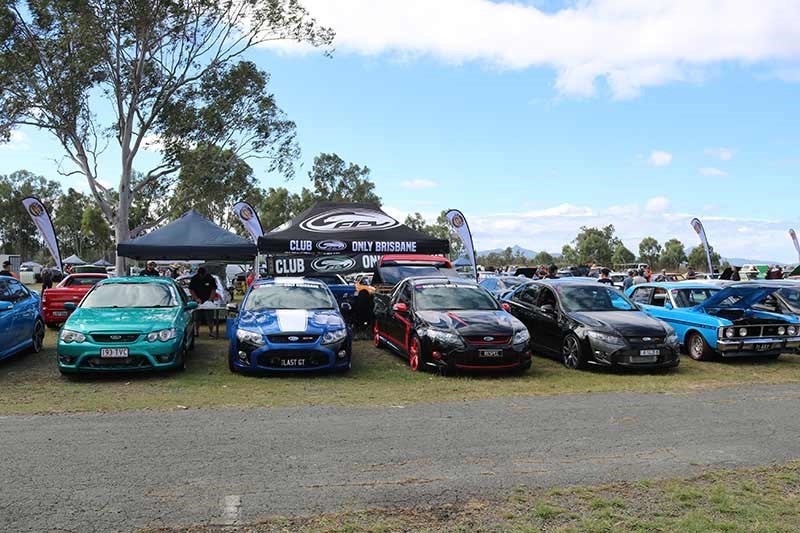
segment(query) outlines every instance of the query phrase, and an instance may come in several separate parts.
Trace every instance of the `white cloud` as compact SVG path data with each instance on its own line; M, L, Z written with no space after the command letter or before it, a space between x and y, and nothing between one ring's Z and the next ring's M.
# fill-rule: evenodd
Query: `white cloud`
M707 167L699 169L699 173L703 176L712 177L720 177L727 176L727 172L724 171L718 168L712 167Z
M645 206L645 211L652 214L662 213L668 211L671 206L670 200L663 196L659 196L649 199Z
M434 181L425 179L413 179L411 180L407 180L400 183L401 187L406 189L413 190L428 189L436 187L438 183Z
M145 151L161 152L165 147L164 143L162 138L158 135L152 134L154 135L146 135L142 140L141 146Z
M657 150L652 152L648 160L651 165L658 167L667 166L671 164L673 157L671 153L664 151Z
M319 21L336 29L336 51L371 55L389 54L406 59L418 56L430 56L449 63L478 62L505 69L550 68L556 72L555 86L563 95L590 96L597 92L598 80L604 80L616 98L634 97L644 88L679 81L696 81L714 66L726 63L778 65L791 72L800 58L800 3L795 0L771 0L767 2L744 0L580 0L554 12L548 12L528 3L509 0L304 0L304 4ZM267 45L287 50L310 49L290 42L278 42Z
M0 144L0 150L5 151L24 151L30 149L30 140L24 132L17 130L13 130L10 135L10 140L6 143Z
M732 159L734 155L734 151L728 148L721 147L717 148L705 148L704 153L708 156L713 157L719 159L723 161L728 161Z

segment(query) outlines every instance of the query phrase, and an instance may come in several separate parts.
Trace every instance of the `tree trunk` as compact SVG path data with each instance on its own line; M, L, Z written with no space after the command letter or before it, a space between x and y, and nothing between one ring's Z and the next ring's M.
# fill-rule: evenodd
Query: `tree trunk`
M130 236L129 214L130 206L130 188L131 168L126 163L125 157L128 151L123 148L123 167L119 190L119 200L114 227L115 229L115 240L116 244L129 240ZM122 276L127 275L127 262L126 258L117 255L116 260L116 268L117 276Z

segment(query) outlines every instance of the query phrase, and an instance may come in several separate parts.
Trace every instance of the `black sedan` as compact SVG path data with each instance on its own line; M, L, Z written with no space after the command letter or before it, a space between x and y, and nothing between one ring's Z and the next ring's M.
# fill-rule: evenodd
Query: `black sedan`
M512 313L528 327L532 337L532 347L546 355L559 358L568 368L577 369L590 364L642 368L671 368L679 365L679 343L674 331L670 326L644 313L620 291L597 282L573 279L540 280L520 287L504 298Z
M502 369L523 371L531 366L528 330L484 289L473 282L445 277L411 277L399 283L389 298L376 299L375 308L374 341L376 346L386 345L402 357L407 358L413 371L429 368L445 373L457 370L498 370Z

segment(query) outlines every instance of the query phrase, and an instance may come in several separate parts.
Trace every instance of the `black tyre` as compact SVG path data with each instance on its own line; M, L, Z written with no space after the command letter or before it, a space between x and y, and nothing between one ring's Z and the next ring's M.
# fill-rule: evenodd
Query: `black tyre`
M32 342L31 346L29 350L32 353L38 353L42 351L45 332L45 325L41 320L37 320L34 326L32 337Z
M568 334L564 339L562 345L562 363L568 368L575 370L584 368L586 364L586 361L581 342L574 334Z
M696 331L689 334L686 340L686 349L688 356L697 361L707 361L712 359L714 355L713 351L706 342L702 335Z

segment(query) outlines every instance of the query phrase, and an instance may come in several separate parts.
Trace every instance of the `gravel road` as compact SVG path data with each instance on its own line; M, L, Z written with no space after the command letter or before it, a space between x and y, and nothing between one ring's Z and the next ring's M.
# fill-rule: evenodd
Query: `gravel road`
M707 468L728 468L787 461L800 457L800 386L760 386L693 393L651 394L596 394L521 398L385 407L319 407L237 410L198 410L0 417L0 529L7 531L127 531L141 527L202 523L236 524L275 514L302 514L353 508L400 506L458 501L468 497L492 498L520 484L544 487L683 475Z

